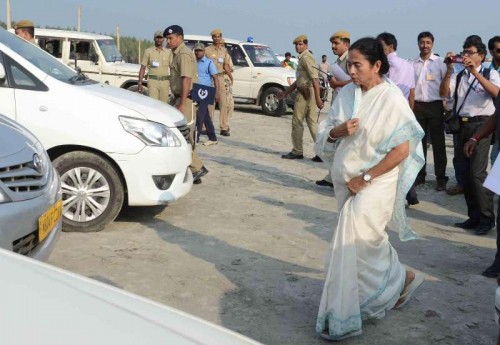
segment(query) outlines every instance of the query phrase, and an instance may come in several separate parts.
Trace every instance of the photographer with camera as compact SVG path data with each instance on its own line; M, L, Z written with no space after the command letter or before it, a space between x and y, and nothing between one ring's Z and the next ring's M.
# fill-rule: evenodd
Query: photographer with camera
M482 64L486 55L486 47L480 38L475 35L466 39L463 45L463 64L465 69L459 73L452 75L453 67L453 62L456 57L455 53L448 53L445 59L447 70L444 78L440 86L440 97L453 97L453 121L456 125L457 139L454 152L457 163L465 168L464 185L464 195L468 211L468 219L464 222L454 224L458 227L465 229L475 229L476 235L483 235L489 232L495 224L495 216L493 208L493 193L485 188L483 184L487 174L488 156L490 146L491 134L484 137L474 137L475 132L483 125L495 111L493 99L498 95L500 84L500 78L497 71L484 68ZM471 154L466 156L463 147L468 141L474 141L476 145L475 149Z

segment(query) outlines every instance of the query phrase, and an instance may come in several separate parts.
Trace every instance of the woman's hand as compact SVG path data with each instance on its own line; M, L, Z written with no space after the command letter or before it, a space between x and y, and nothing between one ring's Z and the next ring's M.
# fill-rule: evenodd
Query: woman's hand
M358 128L359 126L359 120L358 118L354 118L349 120L330 130L329 135L330 138L338 138L346 136L350 136L354 134Z
M363 179L363 176L357 176L346 183L347 187L351 194L356 194L366 187L366 183Z

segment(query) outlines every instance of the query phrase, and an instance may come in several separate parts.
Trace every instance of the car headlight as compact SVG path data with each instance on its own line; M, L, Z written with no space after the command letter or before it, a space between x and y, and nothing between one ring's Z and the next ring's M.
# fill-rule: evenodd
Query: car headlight
M138 138L146 144L150 146L171 147L177 147L181 146L181 141L170 128L162 124L150 121L133 118L124 116L120 116L119 118L122 125L125 130Z
M287 80L289 86L291 86L296 80L296 78L294 77L288 77Z
M5 203L11 202L12 201L3 190L0 189L0 204Z

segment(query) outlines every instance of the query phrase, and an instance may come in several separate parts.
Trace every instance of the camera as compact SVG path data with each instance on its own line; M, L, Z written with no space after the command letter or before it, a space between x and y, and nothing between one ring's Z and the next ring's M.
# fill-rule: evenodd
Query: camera
M453 55L455 56L446 57L444 61L446 62L444 63L463 63L463 56L459 55Z

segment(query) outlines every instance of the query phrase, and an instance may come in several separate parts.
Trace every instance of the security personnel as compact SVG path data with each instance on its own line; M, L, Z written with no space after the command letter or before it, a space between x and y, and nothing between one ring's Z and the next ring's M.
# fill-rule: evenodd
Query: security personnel
M220 131L221 136L230 136L230 130L229 125L230 113L228 110L228 96L229 88L232 87L233 80L232 73L230 66L231 59L222 41L222 35L221 30L215 28L211 33L213 44L206 48L205 55L215 63L217 69L220 88L218 89L219 93L218 97L219 101L220 117L219 119ZM213 118L214 109L211 105L210 110L211 117ZM227 75L228 79L226 81L223 75Z
M167 40L167 47L172 49L173 56L170 68L171 73L170 80L171 90L174 96L171 105L176 107L179 111L183 113L187 121L190 125L190 131L189 136L193 150L190 168L193 174L193 182L196 184L201 183L201 177L209 172L202 163L195 150L195 113L192 100L190 98L193 82L197 82L197 64L195 54L184 44L184 36L182 27L175 25L167 27L162 34Z
M225 85L222 87L225 87L227 92L226 91L227 120L228 124L231 119L233 114L234 108L233 88L233 84L232 80L229 75L225 73L224 75ZM234 72L234 66L231 57L229 59L229 69L231 73L231 78L232 76L232 72ZM224 46L225 42L223 38L221 41ZM227 133L229 134L229 126L228 129Z
M296 37L293 43L299 56L299 61L297 69L297 77L295 82L286 91L281 93L278 98L281 100L297 89L298 91L296 95L292 123L292 138L293 148L291 152L282 156L283 159L303 159L303 133L304 129L303 122L305 117L313 141L316 141L317 125L315 117L316 107L323 109L323 101L321 100L319 84L319 75L316 62L314 57L308 49L308 39L306 35L301 35Z
M154 40L155 46L147 49L144 52L139 73L139 77L138 92L142 93L143 91L142 81L145 74L146 68L148 68L148 92L149 96L163 102L168 103L169 99L170 85L169 79L170 70L170 66L172 59L172 54L171 50L163 47L163 42L164 40L162 31L156 31L154 34Z
M22 38L31 43L36 44L35 40L34 39L34 25L32 21L28 20L21 20L16 23L15 22L14 28L15 34Z

